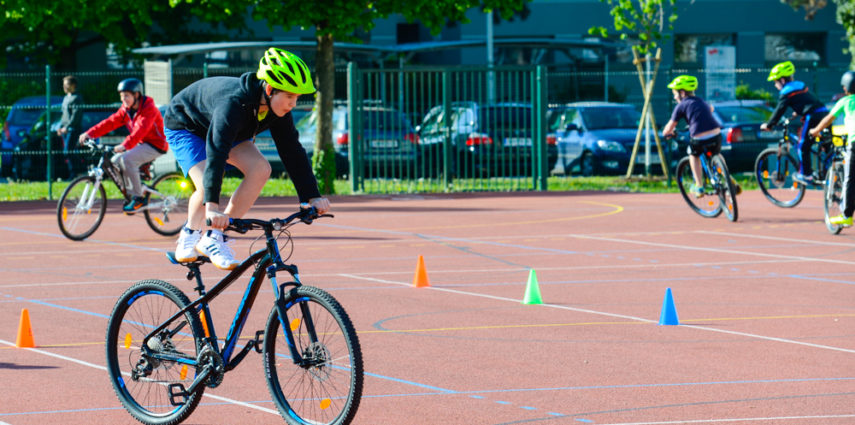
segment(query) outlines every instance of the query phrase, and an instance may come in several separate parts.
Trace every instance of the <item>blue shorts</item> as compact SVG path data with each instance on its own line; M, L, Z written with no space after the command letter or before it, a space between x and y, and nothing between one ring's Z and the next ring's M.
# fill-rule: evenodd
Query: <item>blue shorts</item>
M206 152L206 141L187 130L173 130L165 128L165 134L167 142L184 174L186 177L193 166L207 159ZM233 143L232 148L245 140ZM234 167L227 165L226 170Z

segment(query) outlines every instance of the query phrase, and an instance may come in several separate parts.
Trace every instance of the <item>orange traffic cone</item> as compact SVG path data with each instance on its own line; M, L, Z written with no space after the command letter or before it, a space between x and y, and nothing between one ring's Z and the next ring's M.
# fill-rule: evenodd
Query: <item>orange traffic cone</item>
M25 308L22 309L16 343L16 347L23 348L33 348L35 347L32 330L31 328L28 310Z
M429 287L430 285L425 266L423 256L419 255L416 269L413 281L413 286L418 288L421 287Z

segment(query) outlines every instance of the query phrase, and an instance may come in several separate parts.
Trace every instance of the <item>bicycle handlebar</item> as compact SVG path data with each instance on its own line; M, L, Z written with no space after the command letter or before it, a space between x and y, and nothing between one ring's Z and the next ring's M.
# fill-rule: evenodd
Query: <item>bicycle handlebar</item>
M114 147L100 144L97 140L89 137L87 137L82 144L87 147L94 151L99 151L112 152Z
M323 217L334 217L334 214L318 214L316 207L309 207L292 214L285 218L274 218L269 220L229 218L229 224L225 230L232 231L243 234L254 229L261 229L267 231L279 230L286 227L296 220L298 220L306 224L310 225L315 219ZM206 224L211 225L210 219L206 219Z

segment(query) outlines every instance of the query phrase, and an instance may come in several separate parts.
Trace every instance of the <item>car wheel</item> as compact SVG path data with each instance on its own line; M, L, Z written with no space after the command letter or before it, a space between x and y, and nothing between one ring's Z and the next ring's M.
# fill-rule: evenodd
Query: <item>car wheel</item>
M580 160L579 166L581 175L587 177L593 176L595 173L595 163L593 155L589 152L585 152Z

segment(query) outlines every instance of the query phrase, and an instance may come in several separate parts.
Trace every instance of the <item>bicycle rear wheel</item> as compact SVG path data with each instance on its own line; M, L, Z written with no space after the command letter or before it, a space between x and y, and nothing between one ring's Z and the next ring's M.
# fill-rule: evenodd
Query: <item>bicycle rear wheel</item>
M130 287L118 300L109 319L106 340L107 369L111 383L122 405L134 418L147 425L170 425L179 423L192 413L201 399L205 385L199 385L196 391L173 403L168 386L172 384L181 384L187 389L195 379L196 368L173 361L165 361L146 356L140 346L143 338L177 312L190 304L186 295L169 283L158 280L144 280ZM197 315L191 310L148 341L147 346L155 352L164 352L191 360L197 360L199 348L195 342L205 336Z
M804 197L806 186L793 179L799 169L797 160L790 154L779 154L778 148L768 148L760 153L755 163L755 176L761 190L768 200L779 207L790 208L794 207L800 203Z
M153 192L145 192L148 204L144 211L144 215L147 223L156 233L166 236L176 235L180 230L186 221L189 198L196 191L191 179L185 177L180 173L176 172L162 175L155 180L152 185Z
M351 422L358 408L362 392L363 380L363 367L360 346L353 325L341 305L330 295L319 288L302 286L292 289L285 297L286 315L281 322L275 306L269 316L265 330L263 355L266 374L270 393L281 415L288 424L347 424ZM289 347L287 333L293 335L293 343L299 358L295 360ZM280 332L280 323L285 325Z
M721 208L730 221L735 222L738 220L738 209L736 197L735 184L729 173L727 166L721 154L713 156L711 163L713 173L717 174L714 185L721 201Z
M683 198L692 210L704 217L711 218L717 217L722 211L720 199L715 193L710 184L708 176L704 176L705 183L704 186L705 197L697 198L691 193L690 189L694 180L688 157L684 157L677 165L676 174L677 183Z
M103 219L106 211L107 201L106 193L102 183L96 188L96 181L94 177L88 176L81 176L71 182L61 195L57 205L57 215L58 225L62 233L69 239L77 241L84 240L97 230Z
M841 214L843 209L842 200L844 188L843 186L844 180L844 163L840 161L834 161L827 174L824 190L823 204L824 208L824 220L828 231L832 234L840 234L843 226L830 223L830 218Z

